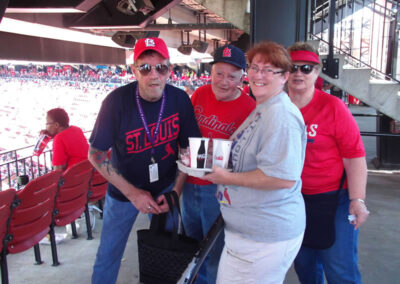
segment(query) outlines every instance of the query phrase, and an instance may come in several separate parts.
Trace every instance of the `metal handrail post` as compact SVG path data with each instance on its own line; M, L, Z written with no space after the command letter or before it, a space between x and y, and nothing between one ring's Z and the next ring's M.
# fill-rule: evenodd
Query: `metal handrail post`
M335 0L330 0L329 3L329 18L328 37L329 35L328 41L329 47L328 54L327 58L322 60L323 65L322 72L326 74L332 78L337 79L339 78L339 59L333 57L334 55L334 37L335 17L335 13L336 9L335 4Z
M335 0L330 0L329 13L329 23L328 32L329 38L328 36L329 46L328 61L333 60L334 48L333 49L334 43L334 36L335 16Z

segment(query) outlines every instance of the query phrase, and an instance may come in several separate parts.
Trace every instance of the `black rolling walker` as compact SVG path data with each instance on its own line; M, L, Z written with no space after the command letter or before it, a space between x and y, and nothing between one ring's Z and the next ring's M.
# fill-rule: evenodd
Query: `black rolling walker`
M195 255L193 259L189 264L187 268L183 273L180 279L176 284L192 284L196 278L197 275L200 268L211 249L215 243L218 237L224 228L224 221L221 214L219 216L205 237L201 242L199 251Z

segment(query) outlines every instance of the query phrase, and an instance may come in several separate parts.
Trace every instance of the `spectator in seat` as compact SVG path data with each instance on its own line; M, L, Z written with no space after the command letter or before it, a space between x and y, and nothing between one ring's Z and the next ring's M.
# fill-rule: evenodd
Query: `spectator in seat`
M86 159L87 159L89 146L81 128L69 124L69 117L66 111L61 108L55 108L47 111L46 122L46 130L42 131L42 133L46 133L53 138L53 155L52 162L54 169L58 169L65 170L77 163Z

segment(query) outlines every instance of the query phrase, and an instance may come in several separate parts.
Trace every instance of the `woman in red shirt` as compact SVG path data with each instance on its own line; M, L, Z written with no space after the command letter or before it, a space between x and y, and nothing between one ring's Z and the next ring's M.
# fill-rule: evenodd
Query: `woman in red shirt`
M318 77L321 66L317 51L307 43L296 43L288 49L291 56L293 67L288 82L288 93L291 100L301 110L307 129L307 143L305 161L302 176L302 192L306 201L309 196L324 198L328 195L335 195L338 191L342 176L345 169L347 178L337 198L338 202L336 213L332 219L336 230L334 243L331 247L317 250L314 246L303 243L299 253L295 260L295 269L301 283L324 283L324 274L329 283L362 283L357 261L358 228L366 221L369 213L365 204L367 172L365 152L358 127L351 113L342 101L336 97L315 88L315 83ZM307 212L307 226L312 227L311 221L312 213ZM349 214L355 219L349 223Z

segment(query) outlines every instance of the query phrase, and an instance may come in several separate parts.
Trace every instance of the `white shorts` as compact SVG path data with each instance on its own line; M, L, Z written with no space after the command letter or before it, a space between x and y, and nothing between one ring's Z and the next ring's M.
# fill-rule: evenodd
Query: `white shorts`
M230 284L234 283L241 284L279 284L283 283L285 276L296 256L300 248L303 238L303 234L293 239L279 242L269 243L258 242L244 238L237 234L231 232L225 231L225 245L221 257L218 269L217 284Z

